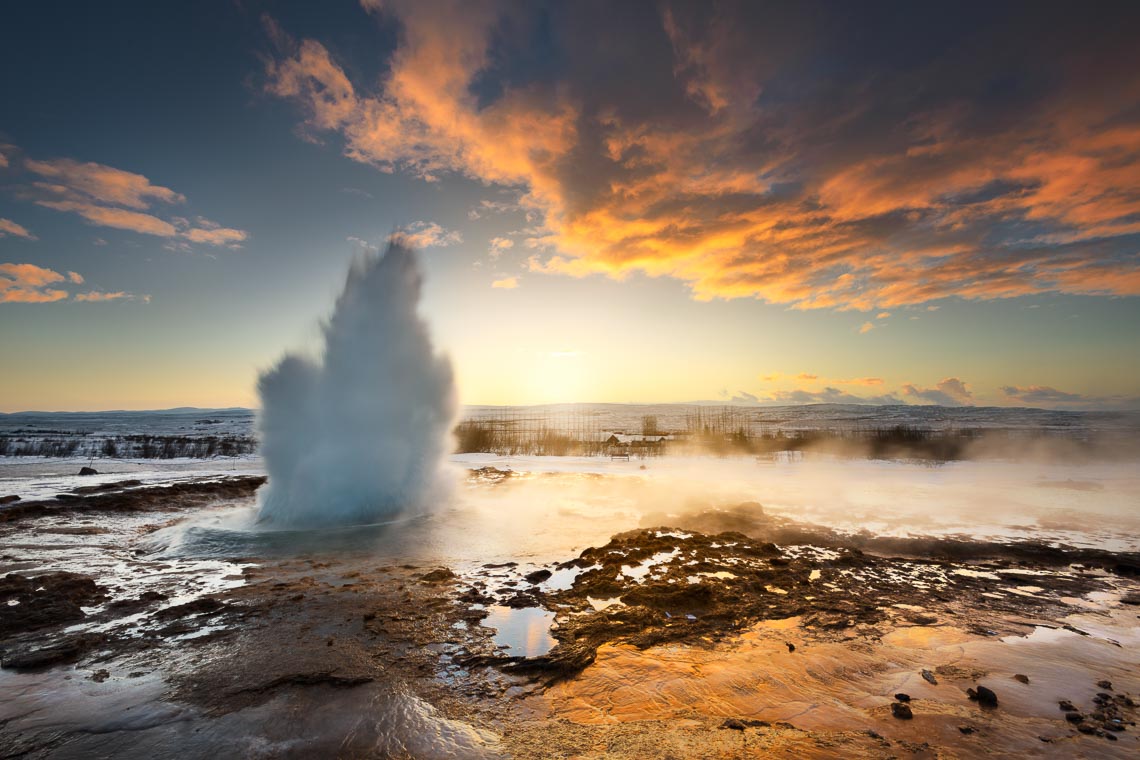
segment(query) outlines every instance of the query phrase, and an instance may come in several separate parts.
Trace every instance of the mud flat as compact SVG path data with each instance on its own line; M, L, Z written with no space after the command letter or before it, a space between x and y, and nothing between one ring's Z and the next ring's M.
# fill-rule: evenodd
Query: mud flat
M695 511L669 523L645 514L642 526L555 559L522 556L483 563L459 550L392 559L355 542L289 545L290 536L240 543L241 551L168 552L153 540L196 519L250 513L255 478L186 482L164 489L127 485L24 506L0 522L0 751L3 757L764 757L1134 757L1140 749L1135 721L1140 681L1140 557L1047 544L848 535L771 516L758 504ZM485 470L471 474L471 488L498 489L508 477ZM411 529L396 525L370 528L384 533Z

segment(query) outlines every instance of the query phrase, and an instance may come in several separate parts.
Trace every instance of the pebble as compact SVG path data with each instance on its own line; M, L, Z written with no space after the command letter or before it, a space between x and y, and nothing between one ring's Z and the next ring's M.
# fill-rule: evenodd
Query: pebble
M987 687L979 684L976 691L976 698L979 703L983 705L994 707L998 706L998 699L996 693Z
M892 714L895 718L908 720L913 718L913 713L910 707L906 704L900 702L896 702L891 705Z

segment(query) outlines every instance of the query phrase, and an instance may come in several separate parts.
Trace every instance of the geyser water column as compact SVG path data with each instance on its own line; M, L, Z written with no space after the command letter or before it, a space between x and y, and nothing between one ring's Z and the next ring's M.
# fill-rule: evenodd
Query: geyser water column
M448 357L435 353L426 323L417 315L421 281L415 250L393 241L383 256L367 255L353 263L344 289L323 331L325 348L319 362L289 353L259 378L261 447L269 479L259 493L261 522L292 527L375 523L410 509L423 508L437 490L440 466L448 449L456 407L453 373Z

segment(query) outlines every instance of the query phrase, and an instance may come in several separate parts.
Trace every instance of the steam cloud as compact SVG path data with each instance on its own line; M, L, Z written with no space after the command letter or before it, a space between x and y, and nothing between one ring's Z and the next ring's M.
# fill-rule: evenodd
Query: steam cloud
M426 324L417 314L421 280L415 251L394 241L383 256L368 255L354 263L334 311L323 331L325 344L321 363L289 353L259 379L261 441L269 481L260 493L260 521L277 525L367 524L390 517L410 508L422 507L435 490L440 465L447 449L456 408L453 374L448 357L435 353Z

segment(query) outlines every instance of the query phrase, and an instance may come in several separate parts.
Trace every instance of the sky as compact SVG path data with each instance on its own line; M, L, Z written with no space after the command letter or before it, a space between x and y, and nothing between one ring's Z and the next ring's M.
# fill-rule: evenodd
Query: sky
M313 350L353 258L381 249L392 234L419 247L426 280L421 312L454 365L462 403L644 402L973 404L1078 409L1140 409L1140 52L1136 3L999 3L443 2L368 0L323 3L219 0L212 2L23 3L0 10L0 411L256 406L256 378L287 349Z

